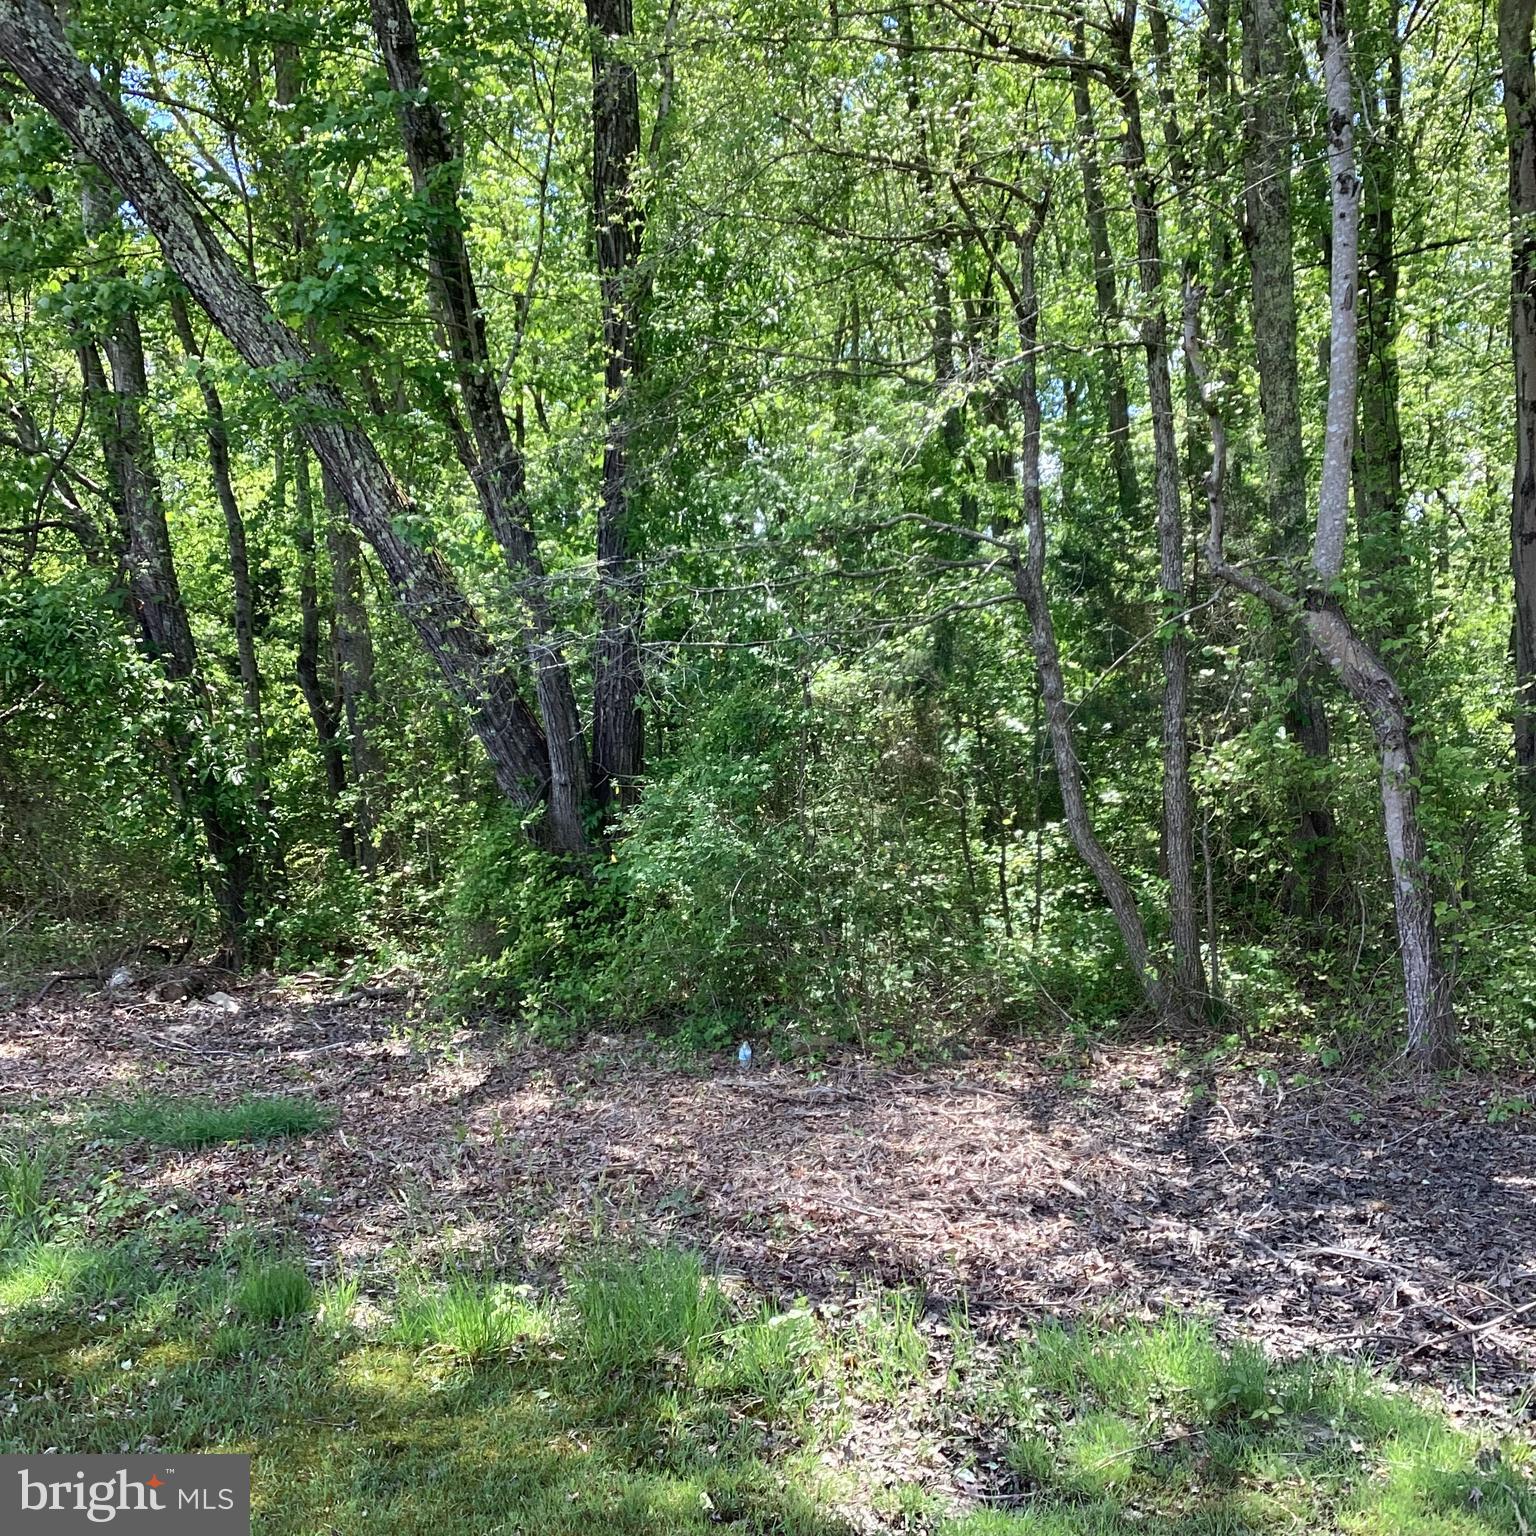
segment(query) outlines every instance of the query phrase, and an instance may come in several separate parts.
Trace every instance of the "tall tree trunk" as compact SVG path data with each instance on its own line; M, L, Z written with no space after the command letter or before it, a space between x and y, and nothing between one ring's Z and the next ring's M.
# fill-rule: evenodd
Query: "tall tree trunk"
M508 565L545 734L548 762L547 832L553 847L573 852L586 846L584 812L590 789L590 772L582 725L570 673L560 649L548 599L546 574L528 514L524 461L505 412L497 373L489 355L485 323L466 242L459 193L461 160L444 117L426 85L414 22L407 0L372 0L373 30L390 83L397 96L397 116L416 195L428 205L429 288L434 314L446 341L477 461L472 477L481 507Z
M244 711L245 749L255 794L267 828L267 841L274 852L276 848L275 817L267 778L260 675L255 640L255 612L244 519L234 490L227 429L222 399L212 378L207 374L203 352L197 343L184 299L177 293L169 300L173 324L186 358L195 371L206 414L204 429L211 475L225 524L227 553L233 593L233 618Z
M255 867L241 816L208 757L206 743L213 702L203 679L173 556L152 437L145 415L149 384L138 316L127 306L113 317L103 341L110 381L110 403L98 402L97 420L107 433L101 445L125 540L124 559L129 597L148 651L174 688L170 728L178 796L200 819L207 848L224 952L235 965L241 963ZM82 214L87 237L94 238L110 226L114 207L88 166L82 172ZM90 345L82 355L90 391L108 386Z
M1398 27L1399 5L1393 0L1384 19L1385 57L1379 70L1371 60L1358 74L1371 83L1371 99L1364 120L1371 126L1360 157L1362 200L1360 311L1360 403L1354 474L1362 606L1367 614L1367 638L1377 652L1396 659L1411 653L1416 626L1405 539L1404 449L1400 418L1397 197L1398 161L1403 152L1403 62ZM1379 74L1384 78L1379 91L1374 83Z
M313 487L307 446L296 436L292 449L295 501L295 540L299 557L300 632L295 663L296 674L316 736L325 778L327 797L336 828L337 852L348 867L359 866L359 848L352 815L346 804L348 784L346 761L339 731L341 704L336 687L327 687L321 676L321 622L317 583L317 562Z
M320 375L308 350L271 312L260 293L219 243L189 196L116 101L107 95L68 45L52 12L39 0L0 0L0 57L4 57L82 155L94 162L132 204L174 271L241 357L264 377L278 400L293 409L306 440L346 500L348 515L374 549L400 605L455 697L469 710L505 798L530 812L543 803L550 782L549 755L541 727L522 699L510 671L438 553L419 542L419 518L368 435L356 424L340 391Z
M1097 134L1088 73L1082 62L1085 58L1085 27L1080 13L1075 20L1074 50L1078 66L1072 70L1072 96L1086 227L1093 270L1094 303L1100 343L1100 368L1104 385L1110 458L1116 485L1117 510L1123 530L1133 529L1138 523L1140 494L1130 431L1129 399L1124 367L1119 348L1122 320L1108 226L1107 207L1100 174Z
M1174 985L1181 1010L1200 1010L1206 990L1200 939L1193 846L1194 835L1188 730L1188 653L1180 468L1170 367L1157 194L1147 157L1131 46L1134 11L1128 6L1115 37L1119 67L1115 84L1125 123L1124 157L1131 188L1137 234L1137 267L1141 298L1140 335L1145 356L1153 437L1161 606L1163 810L1162 839L1168 878Z
M1407 1019L1404 1054L1418 1065L1441 1065L1451 1056L1456 1031L1448 978L1442 962L1433 891L1419 811L1416 740L1412 721L1391 670L1353 630L1337 592L1347 538L1358 375L1358 287L1360 191L1353 154L1354 103L1348 54L1346 0L1321 0L1332 218L1329 373L1325 443L1308 588L1301 603L1254 574L1228 563L1224 553L1221 478L1224 450L1215 398L1208 385L1203 391L1211 413L1213 444L1207 550L1212 572L1281 613L1296 617L1371 725L1379 752L1381 797L1403 971ZM1199 367L1194 303L1186 311L1185 342L1193 366Z
M347 521L345 505L339 491L326 480L326 545L331 569L336 670L349 751L353 806L351 818L359 868L371 871L377 862L377 826L384 765L375 736L377 699L372 634L364 598L362 554L355 531Z
M596 255L601 294L604 364L604 447L597 530L597 613L599 628L594 656L592 740L593 789L600 803L623 804L633 797L641 768L644 724L638 703L643 677L640 644L643 603L642 577L633 560L632 507L629 442L633 419L632 396L640 377L638 264L642 245L642 217L633 200L633 179L640 150L640 106L635 66L625 51L633 35L632 0L587 0L592 76L592 201Z
M1242 46L1245 114L1244 235L1251 275L1251 308L1267 464L1270 519L1281 548L1297 554L1304 545L1308 521L1308 487L1299 391L1293 234L1291 94L1297 73L1287 11L1274 0L1245 0ZM1327 708L1320 693L1319 658L1303 627L1293 645L1295 683L1287 707L1287 726L1311 768L1302 790L1294 840L1298 907L1317 914L1326 909L1333 885L1336 825L1326 788L1331 747Z
M1536 0L1500 0L1498 27L1503 76L1503 99L1508 133L1511 276L1510 330L1515 379L1515 466L1511 505L1511 555L1514 583L1513 653L1515 680L1514 738L1516 783L1526 868L1536 874L1536 65L1533 61L1533 19L1536 15Z
M1041 416L1036 361L1039 344L1039 309L1034 248L1046 214L1042 201L1030 225L1016 236L1019 261L1018 280L1010 289L1019 337L1020 359L1016 397L1023 421L1016 468L1028 541L1022 561L1015 552L1012 563L1014 585L1030 621L1032 647L1067 826L1076 851L1093 876L1114 915L1129 962L1146 1001L1155 1013L1164 1014L1169 1002L1168 991L1151 960L1147 935L1133 891L1095 832L1074 739L1072 711L1066 700L1062 668L1045 577L1045 525L1041 480Z

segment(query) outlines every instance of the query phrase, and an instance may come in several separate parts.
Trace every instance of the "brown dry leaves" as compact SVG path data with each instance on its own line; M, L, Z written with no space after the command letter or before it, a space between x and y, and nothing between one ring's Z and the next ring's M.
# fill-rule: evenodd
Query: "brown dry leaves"
M117 1158L125 1179L220 1230L238 1220L302 1241L315 1258L367 1265L385 1250L453 1254L549 1273L566 1245L601 1226L700 1244L730 1272L771 1293L832 1297L869 1281L916 1286L938 1307L963 1295L983 1328L1014 1330L1039 1313L1201 1307L1285 1354L1313 1348L1394 1356L1409 1375L1433 1376L1473 1407L1464 1382L1474 1358L1484 1406L1531 1384L1536 1350L1536 1119L1488 1124L1488 1102L1522 1090L1507 1080L1393 1087L1335 1073L1320 1084L1282 1089L1297 1064L1251 1060L1202 1082L1161 1046L1110 1047L1071 1067L1045 1064L1040 1042L988 1049L963 1064L914 1071L846 1061L815 1074L790 1066L688 1071L629 1041L595 1038L578 1050L510 1049L466 1032L444 1049L412 1050L399 1031L399 1005L292 989L243 995L240 1015L224 1020L195 1005L52 999L0 1018L0 1108L78 1112L85 1098L143 1090L206 1094L306 1092L337 1110L336 1129L300 1141L179 1153L136 1148L93 1148L80 1169Z

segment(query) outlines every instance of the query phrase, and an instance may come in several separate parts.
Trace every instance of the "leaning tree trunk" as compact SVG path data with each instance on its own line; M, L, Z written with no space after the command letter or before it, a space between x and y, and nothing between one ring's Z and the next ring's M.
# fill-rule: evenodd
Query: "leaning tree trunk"
M445 120L425 82L414 22L407 0L372 0L373 30L392 87L397 94L397 116L416 195L428 205L429 288L434 314L445 338L473 444L476 466L472 478L485 516L507 562L544 730L548 759L547 837L555 848L574 852L586 846L583 812L589 793L590 772L582 725L569 670L560 649L548 600L547 579L526 504L525 465L505 413L498 376L489 355L485 322L464 234L459 189L461 159Z
M1526 867L1536 874L1536 69L1532 49L1536 0L1500 0L1498 28L1503 74L1503 99L1508 132L1509 202L1512 265L1510 325L1515 381L1515 466L1511 508L1511 553L1514 582L1513 654L1515 673L1514 737L1516 782Z
M1146 932L1134 893L1096 834L1075 747L1072 711L1066 699L1061 661L1045 579L1045 524L1041 483L1041 415L1036 364L1039 324L1035 247L1046 213L1042 202L1029 226L1015 237L1019 255L1019 278L1011 288L1020 352L1017 397L1022 425L1016 471L1021 494L1027 542L1024 558L1013 557L1013 582L1030 621L1032 645L1065 818L1075 849L1092 874L1114 915L1130 964L1147 1004L1160 1015L1168 1009L1168 991L1152 963Z
M640 112L636 69L626 50L633 33L632 0L587 0L592 76L592 206L603 317L604 373L604 447L597 531L597 613L599 628L594 656L592 758L594 790L601 802L622 804L633 795L642 763L643 719L638 706L643 677L640 636L644 602L642 580L633 558L632 501L629 442L634 416L632 395L639 381L638 325L641 296L638 268L642 239L642 219L633 197L633 178L640 150Z
M1214 395L1207 379L1203 391L1211 414L1213 441L1207 556L1213 573L1284 614L1295 616L1371 725L1379 752L1381 797L1403 971L1407 1021L1404 1054L1418 1065L1435 1066L1447 1062L1454 1048L1455 1024L1448 977L1442 963L1431 876L1419 811L1415 733L1402 694L1388 666L1354 631L1337 595L1347 538L1359 360L1357 317L1360 193L1353 152L1353 94L1348 56L1346 0L1321 0L1332 218L1329 372L1325 441L1308 589L1300 603L1256 575L1228 563L1224 555L1221 471L1224 449ZM1194 303L1186 313L1185 339L1192 366L1199 368Z
M356 425L340 391L320 375L308 350L273 314L258 290L217 240L190 197L116 101L106 94L65 40L56 18L41 0L0 0L0 53L77 148L113 181L160 244L165 260L246 363L263 375L276 397L295 411L300 430L346 500L348 515L376 552L398 602L456 698L468 709L506 799L529 812L543 804L549 780L549 756L541 727L522 699L510 669L439 555L403 532L421 522L369 436Z
M1201 954L1193 846L1193 817L1188 728L1188 649L1179 458L1171 378L1157 196L1145 149L1139 97L1132 58L1128 8L1126 25L1116 38L1119 56L1116 84L1125 123L1124 158L1129 178L1137 233L1137 268L1142 304L1139 328L1146 363L1153 442L1160 574L1163 687L1162 732L1163 778L1163 848L1167 866L1174 981L1179 1009L1194 1012L1201 1008L1207 991Z

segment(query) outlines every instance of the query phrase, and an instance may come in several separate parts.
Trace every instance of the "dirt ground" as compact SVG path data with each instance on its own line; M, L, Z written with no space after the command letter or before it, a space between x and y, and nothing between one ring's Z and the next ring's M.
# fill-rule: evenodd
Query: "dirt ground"
M335 1129L296 1141L180 1152L118 1146L89 1154L121 1160L123 1180L222 1231L251 1224L301 1242L315 1259L363 1266L402 1250L467 1255L543 1275L572 1239L615 1228L668 1236L709 1251L726 1275L773 1294L833 1298L874 1282L919 1287L937 1311L963 1297L981 1328L1014 1333L1042 1314L1197 1309L1286 1355L1307 1348L1392 1361L1400 1376L1434 1381L1463 1415L1530 1416L1536 1385L1536 1107L1536 1084L1471 1077L1404 1086L1338 1071L1298 1082L1305 1063L1252 1054L1204 1077L1168 1047L1125 1044L1076 1058L1038 1042L985 1046L966 1061L918 1070L849 1061L808 1066L669 1063L641 1042L596 1038L571 1051L509 1046L470 1033L413 1047L400 1001L334 998L322 984L239 993L240 1012L227 1018L204 1004L52 997L0 1016L0 1111L77 1115L86 1100L150 1091L201 1094L306 1092L336 1111Z

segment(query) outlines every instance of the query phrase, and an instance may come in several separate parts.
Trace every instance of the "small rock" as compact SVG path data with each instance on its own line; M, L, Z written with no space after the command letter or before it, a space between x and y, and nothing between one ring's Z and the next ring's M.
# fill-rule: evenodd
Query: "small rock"
M106 986L109 991L115 993L125 992L132 987L135 979L132 970L125 966L120 966L113 970L107 979Z
M226 992L218 991L208 995L204 1000L204 1004L220 1014L231 1018L240 1011L240 1003Z

